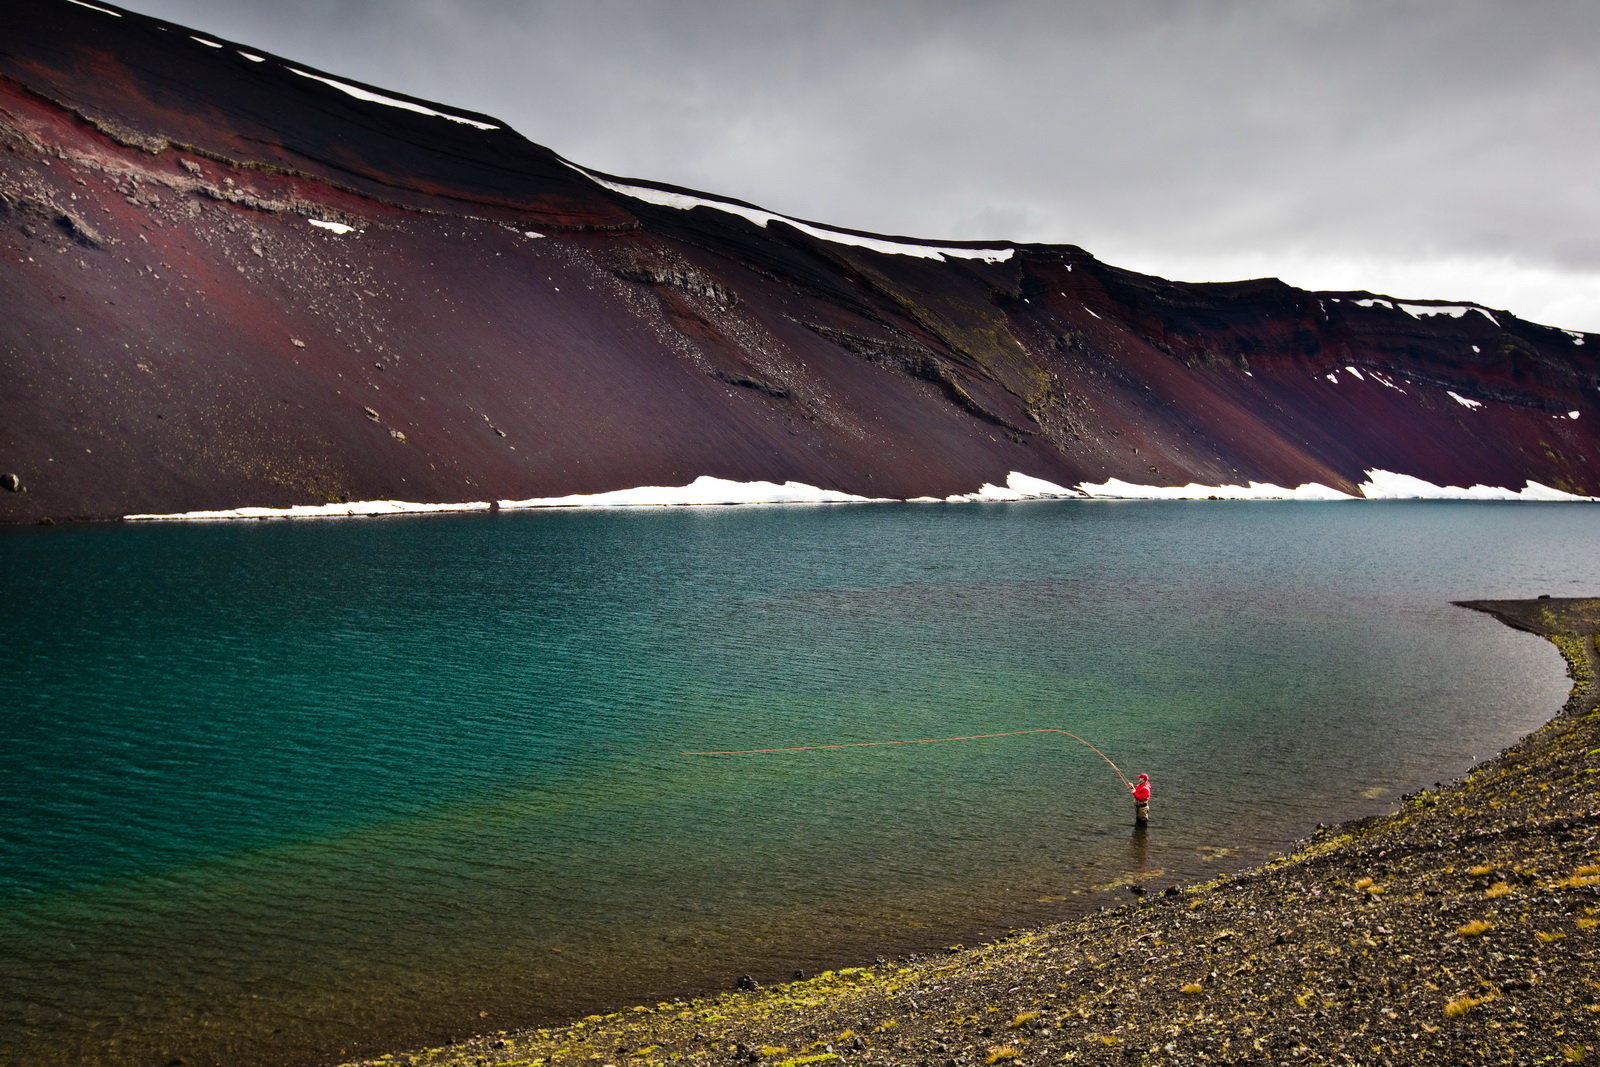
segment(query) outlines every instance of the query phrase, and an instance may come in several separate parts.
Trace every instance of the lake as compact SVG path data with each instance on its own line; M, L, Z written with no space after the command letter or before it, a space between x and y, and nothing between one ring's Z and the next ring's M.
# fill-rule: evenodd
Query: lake
M1555 649L1450 600L1587 594L1600 551L1600 508L1578 504L1051 502L1008 504L673 508L352 520L0 529L6 667L0 687L0 1063L317 1063L661 999L984 938L1126 900L1130 883L1159 888L1254 863L1317 825L1390 808L1402 793L1453 777L1552 716L1568 687ZM725 756L679 754L997 733L1046 727L1073 730L1125 771L1153 776L1152 827L1136 835L1125 787L1093 752L1062 735Z

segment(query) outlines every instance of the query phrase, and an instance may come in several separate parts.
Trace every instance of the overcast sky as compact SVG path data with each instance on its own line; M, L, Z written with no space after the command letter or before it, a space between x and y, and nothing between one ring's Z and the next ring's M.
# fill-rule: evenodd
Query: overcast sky
M125 6L383 87L500 117L527 137L589 167L739 197L783 214L861 229L933 239L1004 239L1078 244L1110 263L1178 279L1215 280L1274 275L1306 288L1369 289L1401 297L1473 300L1549 324L1600 332L1600 3L1589 0L433 0L119 0Z

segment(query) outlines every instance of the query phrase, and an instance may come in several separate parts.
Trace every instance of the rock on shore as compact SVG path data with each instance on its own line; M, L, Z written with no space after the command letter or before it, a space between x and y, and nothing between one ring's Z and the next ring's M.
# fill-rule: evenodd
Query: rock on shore
M778 987L644 1006L550 1030L480 1038L451 1048L389 1056L375 1062L433 1067L556 1064L898 1064L943 1067L1003 1063L1540 1063L1600 1061L1600 691L1596 684L1600 598L1462 603L1549 639L1562 650L1575 684L1567 705L1552 722L1449 787L1410 795L1394 813L1325 831L1266 866L978 948L825 974Z

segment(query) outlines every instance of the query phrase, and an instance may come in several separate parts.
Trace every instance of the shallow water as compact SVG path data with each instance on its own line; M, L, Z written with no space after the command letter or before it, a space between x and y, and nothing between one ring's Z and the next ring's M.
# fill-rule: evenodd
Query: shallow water
M1447 602L1466 598L1588 594L1578 562L1600 557L1600 509L1579 505L1040 502L1014 505L739 508L0 531L9 666L0 692L0 1063L316 1062L706 989L985 936L1116 900L1129 880L1159 886L1248 861L1326 822L1385 808L1401 793L1455 775L1551 715L1567 687L1553 648ZM1060 735L746 756L684 757L677 752L961 735L1043 727L1072 729L1155 782L1155 827L1134 837L1123 786L1095 755Z

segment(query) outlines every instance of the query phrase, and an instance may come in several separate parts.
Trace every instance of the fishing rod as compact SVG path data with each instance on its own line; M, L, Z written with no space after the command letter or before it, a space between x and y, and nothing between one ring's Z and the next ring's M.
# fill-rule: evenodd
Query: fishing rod
M683 751L676 754L683 756L714 756L760 754L892 745L952 742L1046 733L1065 735L1087 747L1103 760L1117 775L1125 787L1132 789L1133 785L1116 764L1097 747L1073 732L1056 728L1037 728L1031 729L986 734L922 739L857 742L740 750Z

